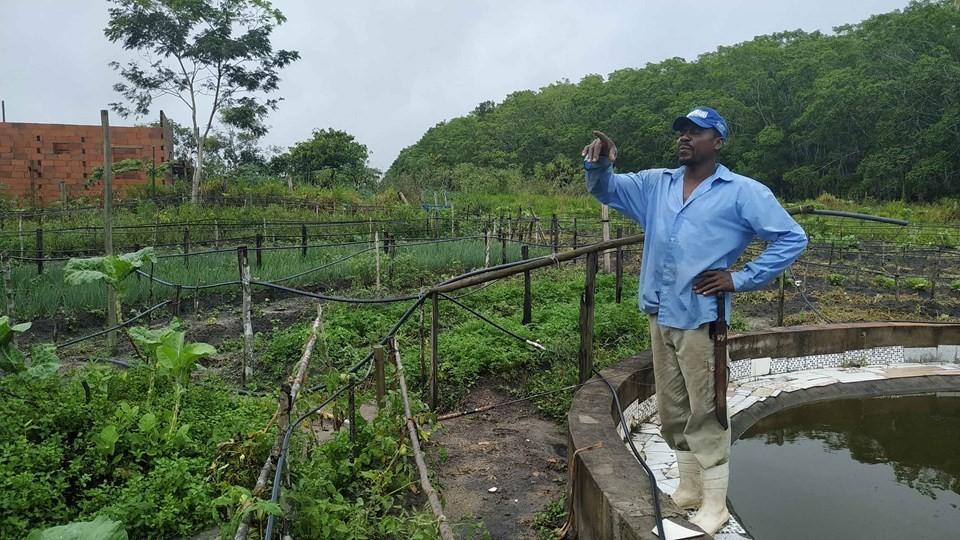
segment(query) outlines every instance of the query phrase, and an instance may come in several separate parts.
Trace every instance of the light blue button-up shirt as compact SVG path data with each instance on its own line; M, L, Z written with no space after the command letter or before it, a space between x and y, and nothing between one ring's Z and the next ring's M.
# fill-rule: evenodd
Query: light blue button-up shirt
M645 236L640 276L639 306L645 313L657 315L658 324L679 329L694 329L717 318L716 295L704 296L693 292L693 282L704 270L731 269L755 236L769 243L761 255L731 275L736 292L758 289L778 276L797 259L807 244L806 234L793 218L786 212L766 186L750 178L733 173L721 165L691 193L685 203L682 198L684 167L676 169L655 169L616 175L609 160L602 158L596 162L584 162L588 190L601 202L633 219L642 226ZM728 293L726 311L729 323L731 305Z

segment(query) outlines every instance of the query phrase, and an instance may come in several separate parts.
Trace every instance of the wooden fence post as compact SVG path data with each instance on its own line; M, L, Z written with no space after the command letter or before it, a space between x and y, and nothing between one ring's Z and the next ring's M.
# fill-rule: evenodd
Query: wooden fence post
M502 223L501 221L500 237L501 247L501 263L506 264L508 260L507 253L507 237L503 234Z
M189 266L190 240L190 231L188 226L184 228L183 235L183 258L185 266Z
M594 312L596 281L596 276L598 264L598 255L596 251L586 254L585 284L584 291L581 297L579 322L580 332L580 346L578 360L579 369L578 382L582 384L590 379L592 373L593 349Z
M103 147L103 179L104 239L104 253L109 256L113 254L113 229L112 222L113 212L112 208L113 202L113 157L110 137L109 114L107 110L100 110L101 116ZM108 285L107 290L107 326L112 327L117 325L120 315L116 309L116 291ZM117 331L112 331L107 334L107 346L110 354L116 353L117 345Z
M522 324L526 325L531 323L532 319L532 306L531 283L531 275L530 271L524 271L524 284L523 307ZM524 244L521 248L522 259L525 260L529 259L529 246Z
M779 290L778 309L777 326L783 326L784 324L785 293L785 272L780 274L779 281Z
M618 246L616 249L616 255L615 278L616 282L615 293L615 303L620 304L622 300L624 263L623 259L624 255L624 251L622 246ZM621 225L616 228L616 235L618 239L622 237L623 230Z
M262 246L264 237L262 233L257 233L255 239L255 248L256 266L259 270L262 266Z
M44 270L43 251L43 229L39 227L36 231L36 257L37 271L38 275L42 275Z
M245 385L248 379L252 377L254 360L253 345L254 335L252 326L251 305L251 278L247 250L247 246L239 246L237 251L242 297L243 342L244 350L241 374L241 386Z
M3 273L3 282L5 294L5 304L6 314L11 320L15 320L15 293L13 289L11 272L12 272L10 257L2 257Z
M214 236L215 248L219 249L220 245L220 231L219 224L218 220L214 220Z
M383 409L385 402L385 352L382 345L375 345L373 348L373 354L375 366L375 381L376 401L378 410Z
M602 240L605 242L610 241L609 208L607 205L602 205L601 210L602 232ZM608 274L612 271L611 264L610 250L605 250L603 254L604 267L604 272Z
M559 226L557 214L553 213L551 221L551 236L552 250L554 254L558 253L559 249Z
M379 291L381 287L381 275L380 252L379 231L374 231L374 242L375 264L375 290Z
M578 244L577 218L575 216L573 219L573 226L572 245L573 249L577 249L579 247Z
M429 403L431 411L436 411L438 404L438 366L439 362L438 347L439 321L439 294L434 292L431 296L432 300L431 342L431 360L429 384Z
M490 259L490 247L491 239L489 227L485 226L484 231L484 268L489 267Z
M307 254L307 230L305 224L301 224L301 256L305 258Z
M154 297L153 289L154 281L154 267L155 265L152 261L150 264L150 270L148 288L148 304L152 306ZM148 316L148 320L152 322L153 318L153 311Z
M937 252L936 263L934 266L933 271L931 277L931 282L930 297L933 301L935 298L936 283L939 278L942 250L942 246L937 246Z

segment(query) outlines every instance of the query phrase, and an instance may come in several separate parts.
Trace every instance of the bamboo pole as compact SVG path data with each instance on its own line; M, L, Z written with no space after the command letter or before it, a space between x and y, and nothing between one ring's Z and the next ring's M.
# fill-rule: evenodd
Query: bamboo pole
M304 346L304 350L298 363L290 385L281 392L276 415L281 422L289 418L289 414L306 378L307 368L319 334L322 334L322 306L317 304L317 316L311 327L310 334ZM257 481L251 493L252 497L251 501L265 491L267 482L279 456L286 426L282 426L278 433L271 451L258 476ZM247 537L253 513L249 512L245 515L240 524L235 535L235 540L243 540Z
M432 510L437 520L440 535L443 540L454 540L453 534L440 502L439 498L430 481L429 475L420 445L415 421L411 413L406 385L403 373L403 367L398 349L393 342L391 346L398 376L401 394L404 406L405 419L412 448L420 479L421 486L429 501Z
M439 294L435 292L432 295L431 340L431 359L429 383L429 398L430 410L436 411L438 404L438 363L439 365L438 350L439 318Z
M254 360L253 345L254 335L253 333L251 311L251 278L246 246L241 246L237 248L239 271L240 275L242 298L242 315L244 339L243 340L244 350L241 374L241 385L245 385L248 378L252 377Z
M494 267L458 280L445 282L431 289L428 293L445 293L504 277L547 266L556 265L560 263L578 258L584 255L618 247L643 242L644 234L638 234L603 242L592 244L554 255L545 256L532 259L528 262L505 267Z
M524 278L523 311L522 320L522 324L526 325L532 323L532 305L531 282L531 275L530 271L524 271ZM529 259L529 246L524 245L521 247L522 259L526 260Z

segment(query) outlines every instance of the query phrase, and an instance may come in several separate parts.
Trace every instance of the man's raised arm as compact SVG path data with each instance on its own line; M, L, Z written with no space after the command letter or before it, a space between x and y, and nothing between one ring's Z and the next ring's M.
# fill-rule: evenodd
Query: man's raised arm
M614 174L613 167L617 154L616 145L608 136L599 131L594 131L595 139L583 149L584 167L588 191L602 203L623 213L644 226L647 204L655 175L648 171L624 174Z

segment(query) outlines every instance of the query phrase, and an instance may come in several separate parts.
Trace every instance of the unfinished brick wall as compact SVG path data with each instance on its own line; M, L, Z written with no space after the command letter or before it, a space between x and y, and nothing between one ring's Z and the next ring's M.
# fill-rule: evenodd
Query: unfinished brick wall
M36 205L40 206L80 197L97 197L102 195L102 184L98 182L87 186L94 169L103 165L103 149L102 128L98 125L74 125L0 122L0 197L13 201L21 206ZM155 157L157 164L169 161L173 154L172 131L161 112L161 124L166 127L110 127L110 134L114 163L126 159L139 159L149 163ZM146 183L150 180L142 170L115 175L114 190L121 195L131 186Z

